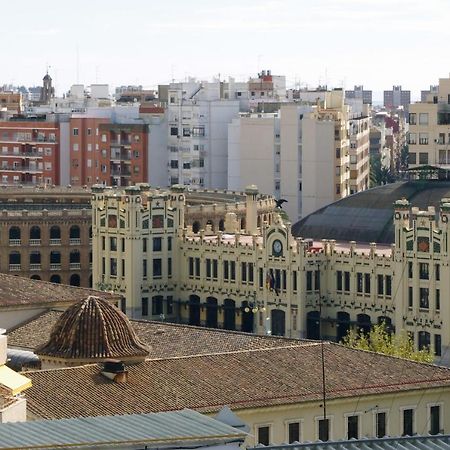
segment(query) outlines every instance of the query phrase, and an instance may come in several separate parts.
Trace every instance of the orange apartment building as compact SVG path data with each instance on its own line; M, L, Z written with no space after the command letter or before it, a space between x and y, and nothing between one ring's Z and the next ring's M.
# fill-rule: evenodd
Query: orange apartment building
M29 185L58 185L60 181L60 123L47 121L44 117L27 118L21 117L0 122L0 184L5 185L16 185L20 184Z
M140 182L146 182L148 178L147 150L148 146L148 126L144 124L121 124L111 123L110 118L96 118L72 117L70 124L70 179L72 185L77 186L99 184L122 186L128 186Z

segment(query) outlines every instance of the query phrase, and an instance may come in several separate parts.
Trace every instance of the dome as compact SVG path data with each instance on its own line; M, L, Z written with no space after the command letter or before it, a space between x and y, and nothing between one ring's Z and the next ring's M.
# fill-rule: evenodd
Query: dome
M49 341L34 351L43 359L73 360L79 363L90 363L106 359L119 359L125 362L136 362L143 361L148 354L148 349L139 339L135 333L127 317L120 310L103 299L94 296L90 296L85 299L69 307L61 316L51 332Z
M450 196L450 182L439 180L418 180L416 181L398 182L370 189L344 198L322 208L306 216L292 226L292 234L297 237L317 239L332 239L339 241L375 242L385 244L390 244L394 242L393 203L398 200L405 199L409 201L411 205L423 209L433 206L439 211L440 199Z

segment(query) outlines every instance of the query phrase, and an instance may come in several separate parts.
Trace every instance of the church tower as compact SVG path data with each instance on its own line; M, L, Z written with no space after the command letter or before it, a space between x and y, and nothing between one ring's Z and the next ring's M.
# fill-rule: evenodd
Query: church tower
M49 104L50 100L50 99L54 97L54 89L52 85L52 79L48 73L48 70L47 72L43 79L43 86L41 90L40 99L40 103L43 104Z

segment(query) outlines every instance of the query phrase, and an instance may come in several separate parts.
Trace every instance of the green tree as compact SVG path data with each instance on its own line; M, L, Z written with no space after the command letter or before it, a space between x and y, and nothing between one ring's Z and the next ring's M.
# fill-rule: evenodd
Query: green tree
M389 334L384 323L373 326L371 330L368 334L351 330L343 340L344 345L355 349L366 350L407 359L420 362L433 362L434 357L428 348L419 351L415 350L413 341L406 331L404 330L397 334Z
M370 187L374 187L376 186L383 185L394 182L396 178L389 167L384 166L382 163L381 155L377 154L370 157Z

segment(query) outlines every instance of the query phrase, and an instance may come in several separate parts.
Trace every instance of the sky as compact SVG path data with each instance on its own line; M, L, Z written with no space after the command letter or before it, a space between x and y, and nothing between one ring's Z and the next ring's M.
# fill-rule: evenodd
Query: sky
M380 97L382 91L396 84L411 90L414 98L431 84L437 84L439 78L448 77L450 70L450 0L145 0L47 0L43 2L24 0L20 2L4 1L1 5L0 50L2 57L0 68L0 84L40 85L48 65L58 94L67 91L71 84L108 83L111 87L137 83L149 88L172 80L181 81L190 76L207 80L220 75L221 80L231 76L238 80L246 80L262 69L270 69L274 75L286 75L288 87L301 86L316 87L319 83L334 87L352 88L356 84L362 84Z

